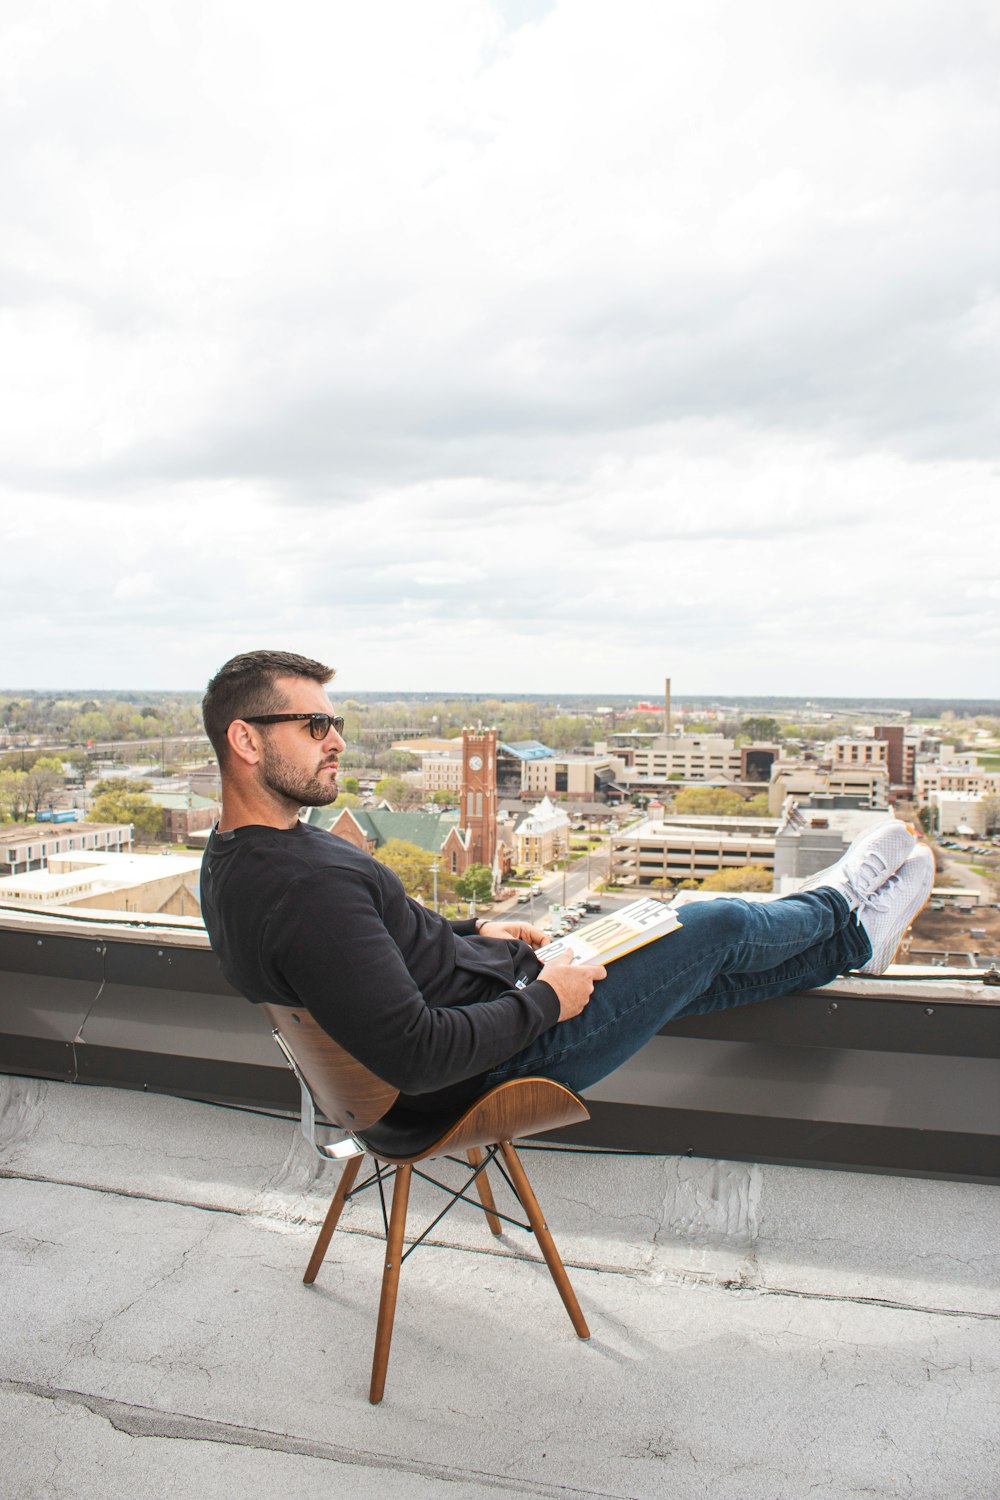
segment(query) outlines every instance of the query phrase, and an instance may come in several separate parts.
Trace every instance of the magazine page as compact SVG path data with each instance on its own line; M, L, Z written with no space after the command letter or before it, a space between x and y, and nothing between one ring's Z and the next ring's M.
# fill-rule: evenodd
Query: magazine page
M591 963L606 963L650 941L674 930L682 925L675 913L658 900L643 898L585 924L578 929L536 950L536 957L544 964L565 953L571 954L574 962Z

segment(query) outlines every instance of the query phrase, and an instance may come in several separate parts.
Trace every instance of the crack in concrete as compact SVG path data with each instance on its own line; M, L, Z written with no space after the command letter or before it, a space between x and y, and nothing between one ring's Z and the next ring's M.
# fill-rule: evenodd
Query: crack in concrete
M723 1276L697 1268L675 1267L667 1274L657 1270L653 1275L643 1267L611 1265L607 1263L566 1257L563 1262L567 1269L643 1280L695 1284L719 1291L741 1295L784 1297L846 1305L869 1306L936 1316L1000 1322L1000 1313L911 1302L896 1298L867 1295L803 1290L792 1287L762 1285L759 1280ZM274 1223L284 1228L286 1221L262 1214L257 1207L235 1208L123 1189L55 1179L39 1174L27 1174L0 1168L0 1179L32 1182L162 1205L190 1208L199 1212ZM514 1249L492 1245L474 1246L428 1238L424 1243L427 1247L447 1250L456 1253L516 1260L538 1265L545 1263L540 1256L526 1255ZM385 1238L379 1230L342 1224L337 1229L337 1236L353 1235L378 1240ZM750 1276L759 1276L752 1253L743 1259ZM316 1220L313 1225L318 1229L321 1220Z
M51 1387L32 1382L0 1379L0 1391L33 1396L39 1399L75 1405L108 1422L116 1431L133 1438L153 1438L194 1442L211 1442L371 1469L408 1473L468 1487L472 1485L555 1500L630 1500L626 1494L523 1479L494 1472L429 1463L317 1440L124 1402L67 1388Z
M216 1225L210 1223L196 1241L187 1247L176 1264L152 1281L127 1303L111 1312L99 1322L92 1332L84 1339L73 1341L68 1347L69 1354L74 1357L82 1353L89 1353L91 1357L97 1360L101 1358L96 1345L108 1326L118 1321L151 1293L175 1276L181 1273L189 1256L201 1248L214 1233Z
M730 1280L713 1283L723 1290L761 1297L776 1296L808 1301L821 1301L829 1303L880 1307L892 1310L947 1317L966 1318L983 1321L1000 1322L1000 1313L950 1308L933 1305L906 1302L896 1299L857 1294L828 1293L755 1284L749 1285Z

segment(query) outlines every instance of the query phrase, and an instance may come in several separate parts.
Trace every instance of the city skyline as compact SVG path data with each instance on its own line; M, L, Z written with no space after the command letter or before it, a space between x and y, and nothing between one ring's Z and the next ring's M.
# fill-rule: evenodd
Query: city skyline
M259 0L144 8L116 0L15 1L0 24L0 106L12 146L0 166L5 207L0 506L6 550L0 680L105 691L138 681L157 691L199 688L230 655L262 645L300 651L338 666L337 691L539 691L648 693L664 674L740 696L1000 697L1000 495L998 489L999 33L991 6L777 0L764 11L726 0L705 8L629 0L611 14L595 0L435 0L345 8L304 0L289 25Z

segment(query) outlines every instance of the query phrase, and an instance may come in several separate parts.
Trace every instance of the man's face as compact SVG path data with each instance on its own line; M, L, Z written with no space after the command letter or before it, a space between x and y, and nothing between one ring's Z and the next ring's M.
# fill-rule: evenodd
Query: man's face
M323 806L332 803L338 794L337 769L340 753L345 748L343 739L331 728L323 740L314 739L308 721L290 721L262 727L262 756L258 772L265 787L297 806ZM284 677L275 680L275 689L281 700L275 707L275 712L332 713L333 707L322 685L308 678Z

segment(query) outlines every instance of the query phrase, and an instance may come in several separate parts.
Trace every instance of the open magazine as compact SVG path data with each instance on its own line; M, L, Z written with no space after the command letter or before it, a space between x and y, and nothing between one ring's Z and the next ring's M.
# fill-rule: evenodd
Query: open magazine
M536 950L535 956L544 964L568 952L575 963L595 963L606 964L682 926L675 912L654 899L644 898L628 904L617 911L597 918L566 935Z

